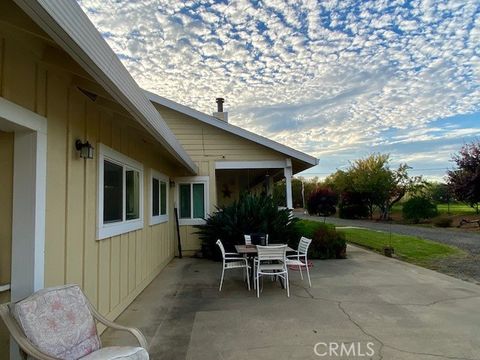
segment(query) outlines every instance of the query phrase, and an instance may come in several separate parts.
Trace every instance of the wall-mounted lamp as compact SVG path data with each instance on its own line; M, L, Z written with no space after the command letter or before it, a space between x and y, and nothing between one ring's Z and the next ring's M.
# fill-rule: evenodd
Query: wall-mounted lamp
M79 151L79 154L81 158L88 159L93 159L94 153L94 149L92 145L87 141L83 144L81 140L76 140L75 145L76 150Z
M170 188L174 188L175 186L175 182L172 180L170 180L169 183Z

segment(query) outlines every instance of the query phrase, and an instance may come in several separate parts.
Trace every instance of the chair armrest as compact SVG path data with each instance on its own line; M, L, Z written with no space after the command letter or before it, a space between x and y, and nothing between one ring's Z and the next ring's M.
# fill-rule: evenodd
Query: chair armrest
M294 255L287 255L286 257L287 259L292 258L296 258L305 257L305 255L304 254L300 254L298 253Z
M225 254L226 256L230 255L233 256L231 255L236 256L240 256L240 254L239 253L227 252Z
M26 360L28 355L35 359L42 360L60 360L50 356L38 350L28 339L11 313L8 304L2 304L0 307L0 316L4 322L11 335L21 350L21 354L22 358Z
M243 260L241 261L247 260L246 258L242 257L225 257L225 261L232 260Z
M141 347L148 351L148 344L144 336L139 329L131 327L127 327L113 322L107 319L102 315L89 303L88 304L94 318L103 324L116 330L129 332L136 338Z

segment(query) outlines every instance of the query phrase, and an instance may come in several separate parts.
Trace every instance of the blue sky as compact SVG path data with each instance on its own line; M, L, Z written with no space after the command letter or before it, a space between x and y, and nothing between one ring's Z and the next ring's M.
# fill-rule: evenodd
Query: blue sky
M113 0L78 0L81 6L141 86L165 97L208 113L215 111L215 97L225 97L230 122L320 158L320 165L304 173L323 177L339 168L346 168L351 161L374 152L390 152L393 166L405 161L412 167L411 174L441 180L446 168L452 168L450 157L465 143L480 138L480 3L476 1L401 1L284 1L276 0L264 1L240 0L231 2L202 0L194 1L146 0L141 1Z

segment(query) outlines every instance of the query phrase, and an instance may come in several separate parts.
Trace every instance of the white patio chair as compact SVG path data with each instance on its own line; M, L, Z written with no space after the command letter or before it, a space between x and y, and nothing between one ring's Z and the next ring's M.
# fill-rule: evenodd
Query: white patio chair
M250 280L249 271L250 267L248 264L248 260L246 257L242 257L237 253L229 253L225 252L225 250L221 240L217 240L216 244L218 245L221 251L223 260L221 280L220 282L219 291L221 291L223 283L225 270L235 269L242 268L246 271L246 275L248 290L250 290Z
M90 303L78 285L66 285L57 287L44 289L19 302L0 305L0 315L14 340L18 345L23 359L55 360L64 359L104 360L113 359L148 360L147 343L145 338L138 329L118 325L104 318ZM117 330L130 332L138 341L140 347L121 346L107 347L102 347L95 321Z
M294 266L298 267L302 281L303 279L302 268L306 269L307 276L309 284L309 287L311 287L311 282L310 278L308 261L307 256L309 247L312 241L312 240L302 236L299 242L297 250L296 249L296 254L288 255L286 262L287 266Z
M270 276L283 278L288 297L290 296L289 287L288 272L286 264L286 251L287 245L263 246L257 245L258 256L254 260L255 282L255 287L257 291L257 298L260 294L260 277Z

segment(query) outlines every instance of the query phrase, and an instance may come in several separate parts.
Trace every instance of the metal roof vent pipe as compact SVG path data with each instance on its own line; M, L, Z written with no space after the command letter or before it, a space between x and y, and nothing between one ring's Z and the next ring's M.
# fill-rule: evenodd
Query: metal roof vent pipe
M214 112L213 115L216 118L225 122L228 122L228 112L224 112L223 107L225 100L224 98L216 98L217 108L217 112Z

